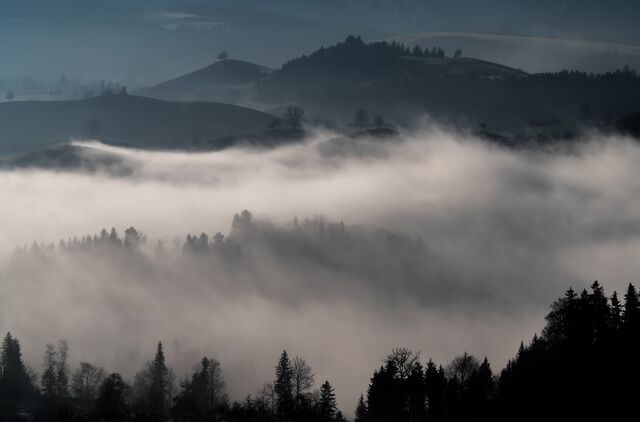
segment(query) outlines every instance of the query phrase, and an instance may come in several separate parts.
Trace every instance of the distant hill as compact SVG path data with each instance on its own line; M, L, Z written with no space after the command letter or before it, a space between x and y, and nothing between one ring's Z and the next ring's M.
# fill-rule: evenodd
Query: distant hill
M477 129L480 125L522 133L531 121L559 120L566 122L576 122L573 126L596 124L620 117L640 108L640 78L631 69L599 74L570 71L542 74L530 74L508 66L469 57L431 45L428 49L417 46L410 48L399 42L386 42L366 43L359 37L352 37L343 42L287 62L260 83L257 96L259 103L276 105L294 103L302 106L310 116L321 116L345 124L353 121L356 110L365 108L371 120L376 114L391 122L408 125L427 115L447 124Z
M149 88L140 90L138 94L154 98L179 101L212 101L236 104L242 104L250 102L254 92L254 84L273 71L265 67L244 61L227 59L215 63L195 71Z
M430 72L439 75L447 75L451 76L455 75L478 78L497 79L522 78L529 76L527 72L500 64L468 57L446 58L412 57L400 57L423 65L422 72L428 73Z
M576 39L482 33L454 32L423 32L421 33L404 33L393 35L385 40L400 42L412 47L417 45L423 48L435 46L439 46L450 51L461 49L465 56L478 58L522 69L532 73L547 72L554 72L566 69L598 73L614 71L627 65L640 70L640 45L616 42L586 40L576 36Z
M184 103L163 101L130 95L112 95L74 101L20 101L0 103L0 147L2 152L23 151L31 146L38 148L47 143L55 143L73 138L102 140L111 143L153 148L185 148L201 142L227 136L264 132L274 116L254 110L226 104L197 102Z

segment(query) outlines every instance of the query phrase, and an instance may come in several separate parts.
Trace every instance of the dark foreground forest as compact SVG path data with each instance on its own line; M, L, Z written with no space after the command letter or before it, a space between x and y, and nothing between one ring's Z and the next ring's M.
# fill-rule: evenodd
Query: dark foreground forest
M356 404L355 422L515 420L610 420L633 411L640 369L636 362L640 351L640 297L632 283L620 298L616 292L609 296L597 281L580 293L570 289L551 305L544 328L527 343L522 343L504 369L496 371L486 357L476 357L464 352L447 362L436 363L417 352L400 347L392 350L379 368L374 368L368 388ZM36 371L24 363L18 333L7 333L3 340L0 364L0 420L67 421L296 421L340 422L347 419L336 405L336 393L329 381L315 379L313 371L303 358L283 352L275 361L273 381L241 401L229 401L221 363L208 355L195 362L191 375L180 380L166 363L162 342L157 343L156 352L131 380L86 361L71 369L68 364L69 344L63 340L45 347L42 370ZM131 227L122 239L114 232L62 242L57 248L37 246L16 253L14 266L33 254L50 259L57 254L86 254L91 251L134 254L142 236ZM203 236L188 236L181 253L185 255L220 254L242 255L241 247L217 235L211 243ZM234 220L235 229L246 230L251 216L245 212Z

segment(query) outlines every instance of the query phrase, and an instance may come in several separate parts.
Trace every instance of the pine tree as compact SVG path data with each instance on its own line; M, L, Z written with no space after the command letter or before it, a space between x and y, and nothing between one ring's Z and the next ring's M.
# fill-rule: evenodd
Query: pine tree
M156 354L150 368L150 382L148 397L149 410L151 414L158 418L164 418L167 414L169 406L169 370L166 365L162 343L158 342Z
M624 297L625 303L623 315L624 325L627 329L633 329L638 327L640 323L640 301L635 287L633 284L629 284L627 291Z
M327 422L333 421L335 417L337 409L335 394L333 389L329 382L325 381L322 385L320 391L320 400L319 407L320 417L322 421Z
M276 366L276 379L274 383L274 391L276 395L276 401L277 413L285 420L289 420L292 416L294 406L293 387L293 370L291 362L285 349L281 355Z
M18 339L13 337L11 333L7 333L2 342L2 349L0 359L0 420L12 420L20 409L23 403L27 400L35 393L35 389L30 378L25 365L22 359L21 347Z
M355 411L355 417L354 422L365 422L367 415L367 406L364 399L363 395L361 394L358 401Z
M434 362L430 359L425 370L425 389L428 405L427 413L430 420L440 420L444 417L445 407L445 396L447 385L446 378L443 367L436 368Z

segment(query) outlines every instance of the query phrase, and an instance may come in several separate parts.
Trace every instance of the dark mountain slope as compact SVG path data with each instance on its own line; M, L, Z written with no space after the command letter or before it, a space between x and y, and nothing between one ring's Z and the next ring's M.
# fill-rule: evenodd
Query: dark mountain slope
M159 99L183 101L217 101L237 104L247 102L252 96L254 84L272 71L268 68L244 61L228 59L220 61L198 70L140 91L141 95Z
M30 144L55 143L73 138L98 139L112 143L119 143L152 148L184 148L200 142L225 136L264 132L274 116L254 110L226 104L193 102L189 103L168 102L128 95L111 95L76 101L24 101L0 104L0 146L6 152L27 148Z

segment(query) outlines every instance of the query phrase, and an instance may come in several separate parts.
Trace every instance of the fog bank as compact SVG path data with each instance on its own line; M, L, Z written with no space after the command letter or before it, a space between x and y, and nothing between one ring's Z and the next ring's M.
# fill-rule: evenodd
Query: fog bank
M172 256L179 257L186 234L221 233L240 244L250 265L242 274L227 268L179 262L164 272L152 264L135 273L132 267L113 268L112 260L55 257L56 263L32 267L33 272L3 270L0 274L0 329L13 331L22 341L26 356L37 370L45 342L68 337L74 361L98 355L107 369L129 371L136 359L150 358L157 339L166 342L168 358L180 368L188 368L200 354L211 353L221 361L233 398L241 398L272 379L274 362L283 347L308 359L319 380L332 380L341 406L349 412L380 360L394 346L408 346L443 363L464 350L490 359L497 370L541 325L549 303L570 285L577 289L598 278L618 290L636 278L640 248L640 147L625 139L586 139L569 151L544 152L507 150L470 137L431 131L405 135L402 140L340 139L322 133L309 142L268 150L241 148L209 153L186 153L135 151L92 143L81 143L83 154L114 154L133 171L128 177L37 170L0 172L0 264L6 269L14 247L96 234L102 229L135 227L147 236L141 252L153 262L155 242L162 240ZM326 244L321 236L297 237L293 220L345 225L349 241ZM245 238L231 230L232 216L244 209L252 210L260 234Z

